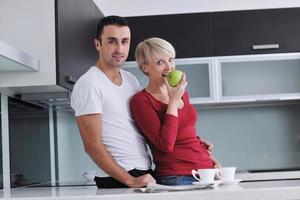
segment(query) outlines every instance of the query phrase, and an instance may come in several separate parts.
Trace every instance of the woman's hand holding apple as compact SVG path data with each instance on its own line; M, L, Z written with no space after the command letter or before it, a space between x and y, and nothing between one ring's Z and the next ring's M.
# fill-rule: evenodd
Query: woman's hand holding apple
M169 100L169 104L172 103L176 103L178 109L180 106L181 98L183 95L185 91L187 85L186 76L183 72L182 77L180 83L175 87L170 86L168 81L167 83L166 83L168 91Z

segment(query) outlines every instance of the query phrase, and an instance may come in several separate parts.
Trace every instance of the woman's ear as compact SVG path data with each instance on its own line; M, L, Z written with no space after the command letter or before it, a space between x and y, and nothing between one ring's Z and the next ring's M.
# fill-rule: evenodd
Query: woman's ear
M146 65L144 63L141 67L144 73L147 74L148 73L148 69Z

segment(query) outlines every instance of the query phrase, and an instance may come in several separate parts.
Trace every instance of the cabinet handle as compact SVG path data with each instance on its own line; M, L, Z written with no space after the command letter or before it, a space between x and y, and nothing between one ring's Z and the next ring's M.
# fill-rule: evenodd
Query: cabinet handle
M72 75L68 75L70 76L66 76L65 78L68 83L75 84L77 80L75 78L74 79Z
M252 45L252 49L255 50L259 50L274 49L279 49L279 44L264 44L260 45Z

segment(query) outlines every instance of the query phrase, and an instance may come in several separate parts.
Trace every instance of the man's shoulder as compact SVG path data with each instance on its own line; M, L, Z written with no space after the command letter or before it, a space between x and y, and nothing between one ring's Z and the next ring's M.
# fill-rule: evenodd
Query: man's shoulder
M125 78L130 80L134 79L135 81L136 78L132 73L127 71L123 69L121 69L121 72L124 77Z
M125 83L128 83L125 85L128 85L133 88L137 91L140 91L141 88L138 80L133 74L125 70L121 69L122 79L123 79Z
M84 79L96 76L98 75L99 77L99 73L97 67L93 66L91 66L88 70L81 75L80 79Z
M84 85L88 83L89 85L94 83L96 81L101 81L101 73L99 73L98 69L94 66L90 67L83 75L82 74L78 80L77 80L75 85L82 85L82 84Z

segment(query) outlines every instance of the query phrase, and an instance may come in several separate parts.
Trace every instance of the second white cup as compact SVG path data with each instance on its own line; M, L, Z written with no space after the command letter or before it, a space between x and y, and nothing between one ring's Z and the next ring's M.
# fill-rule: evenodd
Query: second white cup
M236 171L236 167L223 167L219 169L219 174L222 180L227 182L230 181L234 181L235 171Z

